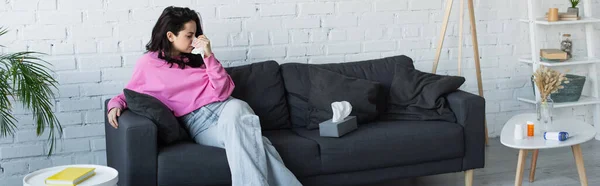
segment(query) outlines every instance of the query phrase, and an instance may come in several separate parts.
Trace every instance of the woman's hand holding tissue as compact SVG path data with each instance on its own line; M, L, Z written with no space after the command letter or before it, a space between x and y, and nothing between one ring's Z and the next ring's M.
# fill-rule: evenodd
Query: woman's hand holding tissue
M204 57L203 58L209 57L212 55L212 51L210 43L210 41L205 35L201 35L199 36L193 40L192 45L194 48L192 51L193 54L200 54Z

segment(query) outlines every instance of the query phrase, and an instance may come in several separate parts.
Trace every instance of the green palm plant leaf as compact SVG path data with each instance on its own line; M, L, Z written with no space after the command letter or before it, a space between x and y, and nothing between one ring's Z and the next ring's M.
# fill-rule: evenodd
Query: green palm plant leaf
M48 155L51 155L54 150L57 134L62 137L62 128L52 109L54 97L53 88L56 89L57 82L50 73L52 70L48 68L51 64L37 57L45 54L36 52L15 52L17 53L0 54L0 137L5 137L9 135L13 135L17 127L16 125L17 121L12 114L13 105L11 103L11 99L22 104L23 108L31 110L36 128L36 133L39 137L48 128L48 141L50 145ZM0 36L5 35L8 31L0 26Z
M572 6L570 7L575 8L576 8L576 7L580 2L580 0L570 0L570 2Z

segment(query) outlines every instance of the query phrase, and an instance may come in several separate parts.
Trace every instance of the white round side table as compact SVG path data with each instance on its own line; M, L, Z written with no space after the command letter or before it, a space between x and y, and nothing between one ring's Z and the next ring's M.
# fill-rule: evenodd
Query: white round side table
M45 186L45 179L49 177L54 174L59 172L65 168L70 167L82 167L95 168L95 175L77 185L78 186L116 186L118 181L118 172L114 169L110 167L100 165L82 164L78 164L74 165L69 165L59 166L48 168L43 169L35 171L27 175L23 179L23 186Z
M527 121L534 122L536 128L539 122L535 113L528 113L514 116L506 122L501 132L501 143L508 147L519 149L518 161L517 166L515 182L515 186L520 186L522 183L525 160L528 153L528 151L533 151L529 181L533 182L535 174L535 170L539 149L546 149L564 147L571 147L572 149L578 172L581 184L582 186L587 186L587 180L581 148L579 144L592 140L596 134L595 129L590 125L572 118L560 119L553 121L553 124L558 131L564 131L569 133L569 138L565 141L545 140L542 133L535 133L533 137L526 136L522 139L514 139L514 133L515 125L518 123L525 125Z

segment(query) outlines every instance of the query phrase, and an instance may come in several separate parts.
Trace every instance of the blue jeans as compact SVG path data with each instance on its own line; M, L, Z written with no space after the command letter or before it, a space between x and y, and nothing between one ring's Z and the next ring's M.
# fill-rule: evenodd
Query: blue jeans
M262 136L261 128L259 119L247 103L241 100L229 97L226 101L212 103L196 110L186 115L182 116L182 120L185 126L196 143L204 145L217 147L225 149L227 158L232 176L232 186L238 186L246 185L255 186L269 185L276 186L296 186L301 184L294 175L284 164L279 154L267 138Z

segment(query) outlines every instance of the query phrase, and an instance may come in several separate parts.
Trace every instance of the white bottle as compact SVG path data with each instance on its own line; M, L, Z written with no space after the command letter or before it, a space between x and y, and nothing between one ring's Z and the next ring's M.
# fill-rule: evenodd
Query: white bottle
M525 124L524 126L522 123L517 123L516 125L515 123L514 134L514 138L518 140L524 139L524 130L525 132L524 128Z

